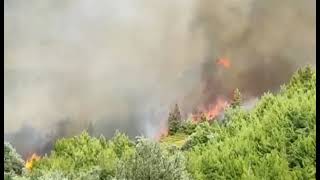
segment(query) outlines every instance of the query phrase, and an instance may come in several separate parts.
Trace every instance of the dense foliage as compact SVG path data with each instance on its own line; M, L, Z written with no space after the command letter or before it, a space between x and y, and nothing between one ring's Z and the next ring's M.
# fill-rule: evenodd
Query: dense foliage
M23 171L24 163L24 162L21 157L12 146L12 145L6 142L4 144L4 165L5 163L4 169L4 173L5 177L9 179L12 176L17 175L21 175Z
M67 139L61 139L56 143L50 156L44 157L35 163L31 171L22 171L23 162L10 145L5 144L5 174L12 173L7 179L41 179L45 180L54 179L133 179L226 179L315 179L316 115L316 73L309 67L299 70L292 78L288 84L281 87L281 91L275 95L268 93L263 95L256 107L250 111L242 110L238 103L241 98L237 96L235 106L227 110L223 121L210 124L205 122L196 125L188 121L180 122L171 135L158 143L153 141L142 138L133 141L123 134L117 132L112 139L108 140L103 137L97 138L91 137L86 133ZM170 146L170 143L179 143L179 146Z
M184 179L188 179L188 176L184 166L184 159L180 153L175 153L171 154L160 148L160 144L144 139L139 139L137 144L135 153L130 157L126 160L122 162L120 168L119 166L118 172L117 179L130 179L134 180L149 179L158 179L169 180Z
M178 130L176 131L179 133L183 133L189 135L191 135L195 130L197 126L198 125L190 120L188 120L186 121L181 122L181 124Z
M72 175L79 176L79 172L83 172L82 176L86 179L89 178L85 176L91 176L91 174L98 175L99 178L109 179L115 176L117 165L120 160L134 149L134 144L129 140L127 136L117 132L114 137L114 138L108 141L103 137L97 138L91 137L85 132L78 136L67 139L62 139L57 142L56 143L53 151L49 157L45 157L36 165L32 171L32 176L41 176L47 172L53 172L57 171L67 175L69 177Z

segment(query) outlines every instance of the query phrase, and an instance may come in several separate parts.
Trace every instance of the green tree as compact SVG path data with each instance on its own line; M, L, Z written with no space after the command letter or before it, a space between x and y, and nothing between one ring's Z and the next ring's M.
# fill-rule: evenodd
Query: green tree
M169 134L173 134L177 132L181 126L182 122L182 120L180 110L178 106L178 104L175 104L173 111L169 113L168 121L169 127Z
M134 147L134 143L131 141L130 141L129 137L124 134L119 132L120 131L116 131L115 135L114 136L109 143L110 145L110 146L116 154L118 158L121 158L123 154L130 150L130 149Z

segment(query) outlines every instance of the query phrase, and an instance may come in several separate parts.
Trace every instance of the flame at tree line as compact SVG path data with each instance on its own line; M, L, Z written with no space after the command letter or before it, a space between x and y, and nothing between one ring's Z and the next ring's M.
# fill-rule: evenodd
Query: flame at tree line
M40 160L41 157L39 156L35 153L33 153L31 157L26 160L25 167L26 169L31 170L33 166L36 161Z
M230 103L227 99L222 97L217 96L219 97L213 102L206 107L202 106L199 106L196 111L197 112L191 113L192 122L197 123L204 121L211 121L213 120L223 112L230 104ZM165 137L169 134L169 130L167 125L162 124L159 131L158 131L154 137L154 139L159 140L164 137ZM225 69L229 69L231 66L231 62L228 58L222 57L215 61L216 65ZM26 162L25 167L30 170L31 170L34 162L39 160L40 158L41 157L34 153Z
M216 102L213 104L211 104L207 107L209 108L204 109L204 108L197 113L193 114L192 115L192 121L195 122L200 122L204 120L208 120L208 121L212 120L222 113L224 110L225 109L229 106L229 102L228 101L221 98L218 98Z
M223 98L218 96L217 100L206 107L198 107L197 112L191 114L192 120L192 122L197 123L204 121L211 121L222 113L230 104L226 98ZM39 156L35 153L34 153L30 156L32 157L27 158L25 165L26 169L31 170L33 166L36 161L40 160L41 157ZM164 137L168 136L169 132L169 130L167 126L162 124L159 131L158 132L154 137L154 139L159 140ZM216 64L225 69L229 69L231 65L230 59L226 58L221 58L216 61Z
M192 121L195 122L199 122L205 120L212 120L222 113L229 105L230 103L224 98L218 96L218 97L215 102L214 102L210 104L206 107L202 107L198 108L197 112L192 114ZM231 64L231 62L228 58L224 57L223 58L219 58L216 62L217 65L226 69L230 68Z
M205 107L202 106L197 108L196 112L191 114L192 122L194 123L198 123L204 121L211 121L213 120L222 113L226 108L230 106L231 103L225 98L218 96L218 98L212 103ZM220 58L216 61L216 65L219 65L219 67L223 67L225 69L229 69L231 66L231 62L228 58L224 57ZM170 133L167 132L169 131L168 127L162 126L158 132L155 137L156 140L160 140L161 138L166 136Z

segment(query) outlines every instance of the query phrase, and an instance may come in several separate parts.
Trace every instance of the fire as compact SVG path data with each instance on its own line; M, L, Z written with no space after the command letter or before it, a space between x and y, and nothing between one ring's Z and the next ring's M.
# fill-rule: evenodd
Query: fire
M229 104L227 101L220 99L218 99L216 104L214 104L210 106L209 105L209 109L206 114L207 119L212 119L219 115Z
M27 159L25 166L28 170L31 170L33 166L36 161L40 160L41 157L39 156L35 153L33 153L31 157Z
M224 111L229 105L228 101L227 101L223 99L219 98L220 99L217 99L216 103L209 105L209 107L203 110L199 113L193 114L193 122L197 122L207 120L211 120L216 117Z
M217 64L220 65L221 65L225 68L230 68L231 64L230 60L227 58L221 58L217 60Z

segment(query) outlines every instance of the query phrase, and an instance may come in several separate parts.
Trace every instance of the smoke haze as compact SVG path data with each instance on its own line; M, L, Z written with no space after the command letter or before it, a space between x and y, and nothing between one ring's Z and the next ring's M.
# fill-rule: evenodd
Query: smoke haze
M315 64L315 51L316 41L315 0L302 1L298 0L230 0L226 1L210 0L178 0L174 1L138 0L101 1L95 0L88 1L84 0L31 0L27 1L5 0L4 37L4 50L5 54L4 67L4 83L5 138L14 144L21 154L36 150L47 152L55 138L77 134L87 127L91 121L93 135L103 134L109 137L118 129L127 133L131 136L142 135L153 137L161 126L165 126L169 108L177 102L185 115L192 112L195 108L213 103L219 97L228 95L237 87L247 98L256 97L268 90L276 90L282 83L286 82L297 68L306 64ZM228 57L231 62L231 69L222 69L214 63L219 57Z

